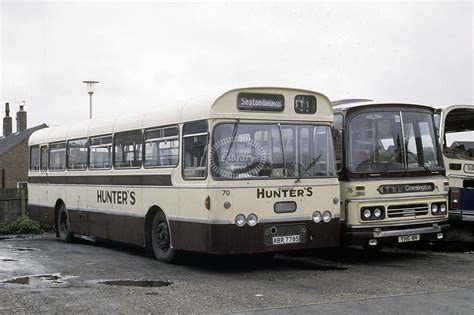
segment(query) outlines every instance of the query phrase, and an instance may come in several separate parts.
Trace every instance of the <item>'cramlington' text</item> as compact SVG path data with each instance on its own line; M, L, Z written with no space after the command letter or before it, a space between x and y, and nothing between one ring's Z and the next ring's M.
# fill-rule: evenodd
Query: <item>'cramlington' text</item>
M126 190L128 191L110 190L112 191L106 190L97 190L97 203L112 204L123 204L128 205L126 204L134 205L136 202L135 192Z
M313 193L312 187L304 187L306 188L290 189L278 189L272 190L268 189L260 188L257 189L257 198L259 199L270 198L277 198L300 197L310 197L314 194Z

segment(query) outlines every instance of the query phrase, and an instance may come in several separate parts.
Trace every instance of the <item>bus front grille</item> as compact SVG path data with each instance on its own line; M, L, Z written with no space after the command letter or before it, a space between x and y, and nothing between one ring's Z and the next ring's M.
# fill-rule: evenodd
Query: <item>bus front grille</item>
M410 217L423 215L427 215L429 212L429 208L428 204L409 204L407 205L393 205L388 207L387 211L387 215L389 218L404 217Z

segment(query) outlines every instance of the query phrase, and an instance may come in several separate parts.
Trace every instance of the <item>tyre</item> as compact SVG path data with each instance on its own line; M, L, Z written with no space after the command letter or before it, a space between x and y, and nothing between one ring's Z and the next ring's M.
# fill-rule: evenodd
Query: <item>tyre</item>
M61 204L58 214L57 222L58 230L59 237L61 241L68 243L72 242L74 237L73 238L73 234L70 230L70 227L69 220L66 209L64 204Z
M166 218L163 213L160 212L155 214L152 222L151 229L151 241L154 254L157 260L169 263L175 262L177 257L177 251L172 247L171 242L171 234L169 226Z

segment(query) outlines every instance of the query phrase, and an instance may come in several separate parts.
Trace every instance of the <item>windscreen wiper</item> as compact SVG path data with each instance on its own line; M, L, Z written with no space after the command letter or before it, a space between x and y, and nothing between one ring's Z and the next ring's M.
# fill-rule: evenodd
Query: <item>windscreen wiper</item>
M304 175L305 174L314 166L317 161L321 158L322 154L319 154L318 156L314 158L308 166L300 175L296 180L295 183L297 183L301 180Z
M237 121L235 125L234 126L232 134L231 142L229 146L228 150L224 159L224 162L226 162L226 161L235 141L235 139L238 129L240 123L240 119L237 119Z
M425 170L426 171L429 173L433 172L429 169L424 163L421 163L417 155L414 153L408 150L406 150L407 153L414 157L420 167L421 165ZM407 166L408 168L408 165Z
M287 169L285 155L284 144L282 134L281 125L282 124L278 123L279 132L280 136L281 147L282 151L282 155L284 170L284 177L287 177L288 170Z

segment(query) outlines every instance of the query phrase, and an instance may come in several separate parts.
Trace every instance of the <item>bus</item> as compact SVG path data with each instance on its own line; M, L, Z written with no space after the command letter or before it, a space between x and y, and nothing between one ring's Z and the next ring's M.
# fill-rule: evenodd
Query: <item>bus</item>
M58 238L69 243L74 237L111 240L145 247L148 254L154 254L159 261L172 262L183 250L219 254L269 253L280 251L339 246L339 184L336 170L332 129L333 112L329 99L323 94L306 90L286 88L255 88L232 89L218 96L194 98L184 103L169 104L158 110L137 115L128 114L114 118L95 119L64 126L53 127L36 132L30 137L29 210L31 217L56 229Z
M341 186L341 240L344 245L362 245L365 250L372 252L379 252L384 245L443 239L449 226L447 204L448 187L433 120L434 110L428 106L392 103L382 103L361 99L348 99L333 102L334 110L334 125L336 137L336 158Z
M465 223L470 224L474 223L474 105L453 105L444 108L438 109L435 118L440 131L440 141L450 189L449 198L449 214L450 220L454 223Z

